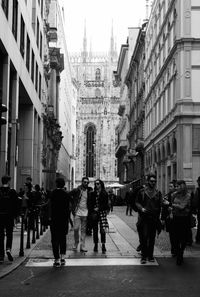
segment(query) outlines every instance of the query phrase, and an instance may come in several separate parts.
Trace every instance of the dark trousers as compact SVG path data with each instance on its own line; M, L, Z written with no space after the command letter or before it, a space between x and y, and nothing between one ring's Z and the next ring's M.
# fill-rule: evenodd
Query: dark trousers
M195 240L196 238L196 242L200 243L200 211L198 211L197 218L197 230L196 237Z
M129 203L128 205L127 203L126 211L126 215L128 215L129 212L129 215L132 215L132 208Z
M173 228L172 230L175 241L175 248L177 252L177 255L183 255L187 243L187 239L190 226L189 217L183 216L175 216L173 219Z
M6 249L10 249L10 251L12 247L13 235L14 218L3 214L0 214L0 258L4 258L5 252L4 245L5 235L6 233Z
M51 239L53 254L55 259L59 259L60 258L60 254L65 254L66 252L66 234L65 230L62 230L62 228L59 228L53 225L52 224L50 228L51 232Z
M99 240L98 237L99 224L98 220L96 221L94 221L93 224L93 240L95 244L97 244ZM100 229L101 243L106 243L106 234L104 230L101 230L101 227Z
M152 220L145 219L141 219L141 221L139 221L137 225L140 241L141 246L141 250L142 258L153 257L154 248L156 233L156 223Z

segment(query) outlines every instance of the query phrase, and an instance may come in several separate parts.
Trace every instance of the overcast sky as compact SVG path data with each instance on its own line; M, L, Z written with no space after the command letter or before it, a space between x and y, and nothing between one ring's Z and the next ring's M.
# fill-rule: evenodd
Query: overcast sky
M86 20L86 26L88 50L90 49L90 42L92 45L92 50L96 52L106 52L109 50L111 33L112 23L113 20L113 31L118 53L119 53L121 45L125 43L128 35L128 27L137 27L142 23L146 16L146 0L102 0L98 1L94 0L65 0L64 2L67 44L69 52L76 52L82 50L83 45L84 25L84 20Z

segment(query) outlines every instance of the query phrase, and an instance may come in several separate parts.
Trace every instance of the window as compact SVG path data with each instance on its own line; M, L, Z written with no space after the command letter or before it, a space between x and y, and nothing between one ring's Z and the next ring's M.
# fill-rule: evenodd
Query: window
M31 67L31 78L34 84L34 73L35 59L34 53L32 50L32 54Z
M36 41L38 48L39 46L39 21L37 18L37 26L36 37Z
M42 60L42 55L43 41L42 34L40 31L40 56Z
M12 26L12 31L15 38L17 41L17 35L18 19L18 2L17 0L13 0L13 11Z
M37 93L38 91L38 65L36 61L36 65L35 78L35 87Z
M22 57L24 57L25 45L25 25L22 15L21 17L21 21L20 36L20 50Z
M40 72L39 75L39 97L41 101L41 82L42 80Z
M86 127L86 176L90 177L94 177L95 173L95 169L94 171L95 165L95 154L94 150L95 142L95 129L94 125L90 125Z
M2 7L5 14L8 19L8 12L9 4L9 0L2 0Z
M193 125L192 132L192 149L193 153L200 153L200 126L198 125Z
M28 72L30 68L30 39L27 33L27 37L26 50L26 65Z
M101 92L99 88L96 88L95 91L95 97L101 97Z
M97 68L96 71L95 75L95 79L96 81L100 81L101 79L101 72L99 68Z

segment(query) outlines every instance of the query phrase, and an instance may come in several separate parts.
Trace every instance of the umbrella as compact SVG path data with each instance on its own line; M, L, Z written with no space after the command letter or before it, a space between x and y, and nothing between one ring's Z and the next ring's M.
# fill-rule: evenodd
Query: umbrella
M124 187L124 185L116 182L108 185L107 186L107 187L114 188L120 188Z

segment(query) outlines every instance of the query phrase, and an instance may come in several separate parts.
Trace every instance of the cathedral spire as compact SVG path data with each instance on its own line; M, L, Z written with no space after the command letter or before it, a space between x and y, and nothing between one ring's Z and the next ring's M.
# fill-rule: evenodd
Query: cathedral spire
M84 31L83 46L83 53L82 54L83 58L83 62L86 62L87 54L87 43L86 28L86 20L84 20Z
M111 56L113 56L114 50L114 41L113 26L113 19L112 21L111 33L110 46L110 52Z

